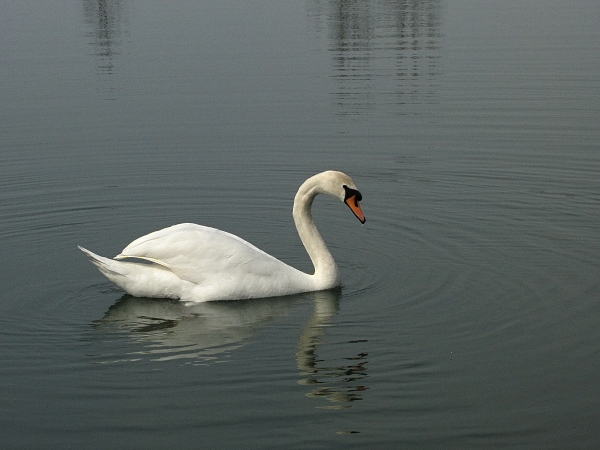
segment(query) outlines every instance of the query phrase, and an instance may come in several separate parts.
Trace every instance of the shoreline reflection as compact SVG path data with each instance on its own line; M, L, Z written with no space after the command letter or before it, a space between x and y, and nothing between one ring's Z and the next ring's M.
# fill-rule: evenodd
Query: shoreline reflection
M111 83L111 78L116 72L116 61L121 52L123 37L128 35L126 3L121 0L83 0L84 20L91 29L86 35L90 40L89 44L93 45L97 66L97 72L100 76L101 85L98 89L110 100L114 99L114 88ZM105 86L103 82L109 82Z
M331 0L327 2L312 0L310 14L316 23L316 30L319 34L326 28L332 59L332 77L335 81L335 92L331 93L340 115L371 115L376 109L389 105L384 112L399 111L401 115L416 114L414 106L437 103L438 91L435 79L440 73L442 12L441 0L398 0L388 1L358 0ZM403 105L410 105L410 108L402 108Z

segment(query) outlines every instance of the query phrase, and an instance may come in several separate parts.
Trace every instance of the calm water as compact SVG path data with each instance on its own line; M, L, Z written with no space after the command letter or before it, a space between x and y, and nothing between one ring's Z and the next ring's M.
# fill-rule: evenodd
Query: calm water
M45 2L0 0L0 256L2 260L0 303L0 447L4 448L228 448L484 448L551 449L600 448L600 3L593 1L368 0L220 1L53 0ZM312 269L290 219L294 191L309 175L331 168L348 172L363 193L364 227L337 201L318 198L314 218L344 272L342 290L274 299L210 303L187 307L177 302L131 298L109 283L76 248L77 243L110 257L139 235L179 222L199 222L235 233L301 270Z

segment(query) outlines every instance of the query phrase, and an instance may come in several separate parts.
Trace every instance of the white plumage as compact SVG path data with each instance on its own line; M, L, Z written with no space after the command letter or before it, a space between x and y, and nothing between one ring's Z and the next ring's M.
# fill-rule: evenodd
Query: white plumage
M328 171L313 176L303 183L295 197L293 215L301 239L315 267L314 275L306 274L282 262L235 235L209 227L188 223L176 225L143 236L135 240L113 259L102 257L86 249L79 247L107 278L132 295L140 297L174 298L192 302L268 297L328 289L339 286L341 279L339 270L313 222L310 210L314 197L320 193L328 194L346 203L363 224L365 220L359 204L361 196L351 179L341 172Z

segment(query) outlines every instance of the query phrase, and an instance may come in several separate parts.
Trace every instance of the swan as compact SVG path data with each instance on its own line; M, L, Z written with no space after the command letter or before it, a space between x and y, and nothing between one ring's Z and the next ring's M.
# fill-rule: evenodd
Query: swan
M331 289L341 285L340 271L312 219L311 208L314 198L319 194L326 194L338 199L348 206L362 224L366 220L359 203L362 196L349 176L339 171L326 171L308 178L300 187L294 199L293 216L299 236L314 266L314 275L307 274L286 264L235 235L210 227L189 223L183 223L150 233L135 240L113 259L100 256L82 247L78 246L107 278L133 296L140 297L171 298L193 303L198 302L270 297Z

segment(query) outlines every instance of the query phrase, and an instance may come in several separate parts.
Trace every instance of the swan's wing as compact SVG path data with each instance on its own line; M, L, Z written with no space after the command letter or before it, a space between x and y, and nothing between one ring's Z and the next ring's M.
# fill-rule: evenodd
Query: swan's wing
M177 225L157 231L141 237L129 244L115 259L140 258L154 262L170 269L180 278L201 285L216 277L225 277L229 279L251 275L258 277L268 276L282 271L296 270L264 252L241 238L226 232L212 228L199 225L186 223Z

